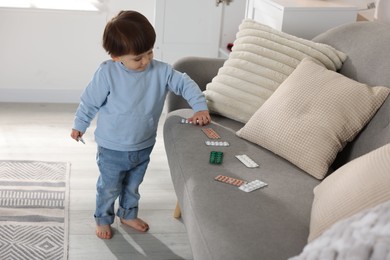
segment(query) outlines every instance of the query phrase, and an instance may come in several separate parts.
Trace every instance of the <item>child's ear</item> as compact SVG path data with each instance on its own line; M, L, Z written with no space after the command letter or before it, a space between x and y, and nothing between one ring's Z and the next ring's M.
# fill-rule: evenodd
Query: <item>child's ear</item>
M112 55L111 56L112 60L114 60L116 62L120 61L120 57Z

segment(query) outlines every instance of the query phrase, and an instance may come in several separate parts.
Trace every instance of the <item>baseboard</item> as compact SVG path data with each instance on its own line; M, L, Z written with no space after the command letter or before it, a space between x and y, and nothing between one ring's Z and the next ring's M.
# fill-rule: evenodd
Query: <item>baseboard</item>
M0 102L4 102L39 103L79 103L81 94L83 90L69 89L0 89Z

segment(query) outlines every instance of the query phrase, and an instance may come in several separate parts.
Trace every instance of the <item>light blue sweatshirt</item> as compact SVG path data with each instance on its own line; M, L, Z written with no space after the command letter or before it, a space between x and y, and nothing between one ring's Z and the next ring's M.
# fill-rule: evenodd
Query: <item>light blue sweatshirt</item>
M98 145L110 149L120 151L137 151L151 146L155 144L158 122L162 112L166 96L169 90L184 97L195 112L207 109L205 97L195 82L187 75L174 70L170 65L153 59L146 69L142 72L127 69L122 63L109 60L102 63L81 96L81 101L76 112L73 128L84 133L98 112L97 126L95 132L95 139Z

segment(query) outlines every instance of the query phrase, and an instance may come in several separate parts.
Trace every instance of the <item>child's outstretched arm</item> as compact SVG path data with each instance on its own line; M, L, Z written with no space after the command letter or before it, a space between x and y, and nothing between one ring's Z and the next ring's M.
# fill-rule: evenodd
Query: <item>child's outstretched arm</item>
M194 122L192 123L197 124L201 126L209 124L211 121L211 117L208 111L209 110L203 110L195 113L192 117L188 119L189 121L190 122Z

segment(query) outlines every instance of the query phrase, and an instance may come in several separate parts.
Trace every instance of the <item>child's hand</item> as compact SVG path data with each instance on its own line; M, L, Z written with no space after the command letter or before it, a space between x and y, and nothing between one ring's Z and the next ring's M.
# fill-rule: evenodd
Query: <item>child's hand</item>
M188 120L194 124L197 124L201 126L209 124L211 122L211 118L209 114L208 110L202 110L204 111L199 111L194 114L193 117L189 118Z
M70 134L71 138L72 138L78 142L83 135L83 133L77 130L73 129L72 128L71 135Z

